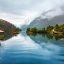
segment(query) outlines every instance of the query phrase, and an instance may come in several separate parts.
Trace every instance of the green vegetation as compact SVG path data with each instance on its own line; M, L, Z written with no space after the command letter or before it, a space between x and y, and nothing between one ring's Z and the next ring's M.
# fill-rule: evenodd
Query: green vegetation
M4 35L2 35L4 34L0 35L0 40L3 40L4 39Z
M0 40L5 40L13 36L18 34L21 30L13 25L14 24L9 23L9 22L2 19L0 19Z
M45 35L50 39L52 39L54 36L56 40L59 39L64 38L64 24L62 25L55 24L57 25L53 26L50 26L50 25L46 28L44 28L40 29L40 30L35 27L33 28L28 28L26 32L28 36L29 35L37 35L38 34Z

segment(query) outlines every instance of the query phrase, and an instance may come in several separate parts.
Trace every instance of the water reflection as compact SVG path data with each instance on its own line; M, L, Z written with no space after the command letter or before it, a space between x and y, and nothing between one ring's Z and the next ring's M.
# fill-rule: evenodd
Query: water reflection
M7 34L9 33L1 34L0 32L0 40L3 41L7 40L13 37L13 36L17 36L19 34Z
M47 43L51 43L56 45L56 44L60 46L64 46L63 43L64 45L64 39L56 36L56 37L52 35L46 34L48 35L44 34L37 34L35 35L29 35L31 39L40 44L40 43L44 42Z
M23 33L24 34L20 33L19 35L12 37L12 38L2 42L2 47L0 49L0 64L44 64L42 63L47 64L56 64L56 63L60 64L64 64L63 59L64 61L64 55L63 57L64 52L63 48L64 50L64 48L60 46L54 44L53 45L51 40L50 42L48 38L37 35L38 36L30 36L30 37Z
M53 54L50 54L52 58L50 59L53 59L53 64L57 62L59 62L58 64L62 64L64 63L59 63L61 62L59 61L64 62L64 38L63 40L59 39L58 40L52 37L47 35L48 36L44 35L40 35L39 34L35 35L30 35L30 38L34 41L36 42L34 43L37 43L41 46L43 51L45 51L43 50L49 51L44 54L48 54L48 52L51 52ZM55 62L54 63L54 61L55 61Z

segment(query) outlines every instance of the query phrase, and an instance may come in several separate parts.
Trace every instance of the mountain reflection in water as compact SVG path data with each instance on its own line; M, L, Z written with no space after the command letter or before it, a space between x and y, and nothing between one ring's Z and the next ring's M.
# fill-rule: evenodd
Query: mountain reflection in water
M34 35L29 35L31 39L40 44L41 43L43 42L48 43L48 42L56 45L56 44L60 46L62 46L60 45L64 46L63 43L64 45L64 38L55 37L51 35L47 34L48 35L42 34L38 34Z
M56 40L49 40L48 38L44 37L40 36L42 35L30 36L30 37L25 34L21 34L21 32L19 35L12 37L12 38L2 42L2 46L0 48L0 64L64 64L64 48L61 44L61 42L64 46L63 42L64 42L63 40L54 41Z

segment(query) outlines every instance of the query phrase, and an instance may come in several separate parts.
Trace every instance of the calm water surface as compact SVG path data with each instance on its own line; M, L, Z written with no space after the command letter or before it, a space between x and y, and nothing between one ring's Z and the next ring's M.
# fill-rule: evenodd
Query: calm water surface
M60 40L56 41L54 40L50 40L45 37L40 36L42 35L32 36L30 37L25 34L21 34L20 32L20 34L9 39L0 43L2 43L2 46L0 46L0 64L64 64L64 45L63 47L64 43L63 45L64 41L64 40Z

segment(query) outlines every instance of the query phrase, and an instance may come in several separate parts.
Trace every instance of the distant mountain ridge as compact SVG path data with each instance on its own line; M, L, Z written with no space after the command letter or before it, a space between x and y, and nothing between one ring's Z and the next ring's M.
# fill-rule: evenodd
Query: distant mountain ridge
M55 26L53 25L60 24L64 24L64 15L58 15L60 16L56 16L50 19L46 18L44 19L39 16L40 17L38 17L30 23L29 27L36 27L40 29L40 28L49 26L50 25Z

